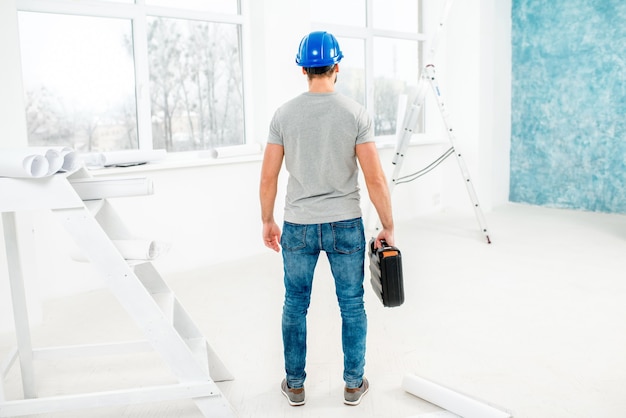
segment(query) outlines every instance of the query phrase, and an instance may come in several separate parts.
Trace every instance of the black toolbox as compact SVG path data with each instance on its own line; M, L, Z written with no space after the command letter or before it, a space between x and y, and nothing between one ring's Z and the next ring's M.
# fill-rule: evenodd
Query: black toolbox
M382 240L383 248L374 249L375 238L371 238L369 245L369 266L371 274L371 284L374 291L385 307L396 307L402 305L404 301L404 292L401 253L397 247L388 245L385 241Z

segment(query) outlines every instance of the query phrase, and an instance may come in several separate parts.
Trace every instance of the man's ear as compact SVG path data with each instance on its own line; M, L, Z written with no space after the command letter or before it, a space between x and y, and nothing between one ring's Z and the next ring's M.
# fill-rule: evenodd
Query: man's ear
M339 72L339 64L335 64L335 72Z
M301 67L302 73L302 74L306 75L307 74L306 69L305 67Z

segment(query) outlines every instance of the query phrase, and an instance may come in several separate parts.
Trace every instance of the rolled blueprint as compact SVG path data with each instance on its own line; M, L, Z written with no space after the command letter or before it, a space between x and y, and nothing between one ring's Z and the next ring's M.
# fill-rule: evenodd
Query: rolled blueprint
M59 151L55 147L50 148L44 147L33 147L32 150L37 153L44 156L48 162L48 170L45 176L49 176L54 174L61 170L63 165L63 157Z
M162 256L169 251L170 245L166 243L148 240L113 240L114 244L122 256L127 260L153 260Z
M63 159L63 163L60 171L72 172L76 170L81 166L82 160L78 156L74 149L67 147L57 147L56 149L59 153Z
M491 406L478 400L423 378L413 375L406 374L402 382L402 386L404 390L418 397L464 418L511 418L511 414Z
M0 150L0 177L31 178L38 178L47 176L50 168L49 160L40 153L32 149L26 148L22 149L6 149Z
M170 243L158 241L141 239L129 239L127 240L112 240L114 245L125 260L134 260L151 261L167 254L171 246ZM74 261L83 262L89 261L85 254L77 247L70 252L70 256Z
M35 178L50 176L58 172L65 171L75 171L79 166L81 162L76 156L75 152L71 147L57 146L46 147L39 146L37 147L28 147L12 149L6 149L0 150L0 177Z

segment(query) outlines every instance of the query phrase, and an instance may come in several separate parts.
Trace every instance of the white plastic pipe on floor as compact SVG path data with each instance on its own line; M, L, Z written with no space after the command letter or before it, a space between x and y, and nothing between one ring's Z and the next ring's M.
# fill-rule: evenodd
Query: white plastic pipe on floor
M462 394L451 389L414 375L406 374L403 379L402 386L405 391L464 418L512 418L511 414L479 401L469 396Z

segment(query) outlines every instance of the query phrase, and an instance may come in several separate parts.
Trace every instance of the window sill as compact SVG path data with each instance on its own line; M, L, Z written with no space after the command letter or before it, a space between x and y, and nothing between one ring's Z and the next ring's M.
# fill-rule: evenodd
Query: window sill
M90 173L95 176L102 176L116 174L140 173L145 172L184 169L189 168L217 166L229 164L234 164L258 162L262 161L262 152L253 154L229 157L217 158L198 156L198 153L193 153L193 157L188 154L183 156L177 155L170 155L164 160L123 167L118 167L114 166L99 168L89 168Z
M168 154L167 158L163 160L141 164L122 167L117 167L89 168L90 173L95 176L102 176L120 174L138 173L155 171L174 170L190 168L217 166L231 164L256 163L262 161L263 155L261 151L251 154L228 157L213 157L207 152L177 153ZM445 138L437 138L421 134L417 134L412 138L409 147L440 145L450 145ZM390 137L377 141L377 148L381 150L384 149L395 149L396 145L395 137Z

